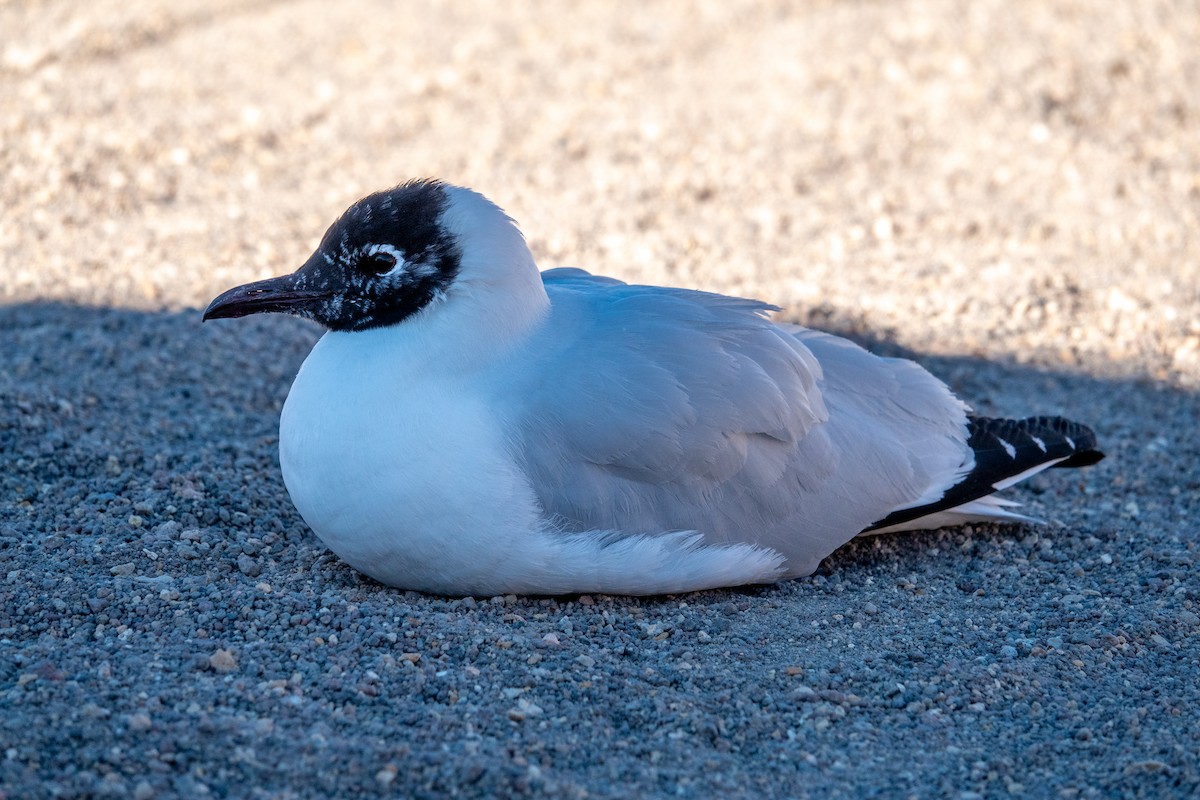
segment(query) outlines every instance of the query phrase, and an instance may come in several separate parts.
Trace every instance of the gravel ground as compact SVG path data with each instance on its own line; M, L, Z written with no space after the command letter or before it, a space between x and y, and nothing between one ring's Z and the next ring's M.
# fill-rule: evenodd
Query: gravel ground
M298 3L6 0L0 13L0 633L0 797L588 796L1179 797L1200 794L1200 582L1197 578L1200 443L1200 9L1191 0L743 3L470 4ZM291 508L278 472L277 418L291 378L319 331L287 317L200 326L198 309L224 287L293 269L344 205L363 193L425 174L484 190L520 220L543 266L578 265L624 278L762 297L784 306L784 316L919 359L987 414L1065 413L1094 425L1110 458L1092 470L1042 476L1014 493L1046 526L980 526L854 542L830 557L815 576L779 586L642 600L609 597L441 599L394 591L362 578L327 553Z

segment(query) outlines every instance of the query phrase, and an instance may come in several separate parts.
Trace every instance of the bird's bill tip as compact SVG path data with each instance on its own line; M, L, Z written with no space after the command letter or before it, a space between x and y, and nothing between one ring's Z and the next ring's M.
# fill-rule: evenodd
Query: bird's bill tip
M258 313L282 312L297 313L302 307L326 297L326 293L295 289L291 275L254 282L235 287L221 294L212 301L203 313L202 321L225 318L236 318Z

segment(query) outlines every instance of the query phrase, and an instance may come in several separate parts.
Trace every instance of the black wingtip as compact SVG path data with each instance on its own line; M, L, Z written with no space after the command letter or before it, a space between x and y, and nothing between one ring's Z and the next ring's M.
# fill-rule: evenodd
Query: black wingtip
M1046 431L1063 437L1073 450L1066 458L1053 466L1055 468L1078 468L1092 465L1104 459L1105 454L1098 449L1097 437L1090 427L1062 417L1039 416L1016 421L1018 425L1029 431ZM992 420L982 420L987 423Z
M997 492L996 485L1051 462L1053 467L1061 468L1090 466L1103 459L1104 455L1097 447L1095 432L1085 425L1060 417L1032 417L1020 420L995 418L971 417L968 421L968 445L975 454L975 466L961 481L946 491L942 498L928 505L896 511L866 529L870 531L907 522L958 506Z
M1093 465L1103 460L1106 457L1104 452L1094 449L1078 453L1052 466L1054 468L1079 468Z

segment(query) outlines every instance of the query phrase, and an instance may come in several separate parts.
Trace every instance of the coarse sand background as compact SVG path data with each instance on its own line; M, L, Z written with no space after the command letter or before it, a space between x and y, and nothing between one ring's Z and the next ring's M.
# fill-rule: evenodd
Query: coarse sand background
M0 18L0 797L506 797L1180 797L1200 794L1200 466L1200 7L1193 0L472 3L4 0ZM519 220L542 267L576 265L624 279L759 297L783 306L782 316L920 360L985 414L1063 413L1094 425L1110 458L1091 470L1046 475L1013 492L1044 527L979 526L854 542L829 558L815 576L773 587L641 600L608 597L439 599L388 589L359 576L327 552L290 506L277 469L277 417L291 378L319 331L295 319L268 317L201 325L198 310L223 288L297 267L338 212L359 196L415 176L435 176L482 190Z

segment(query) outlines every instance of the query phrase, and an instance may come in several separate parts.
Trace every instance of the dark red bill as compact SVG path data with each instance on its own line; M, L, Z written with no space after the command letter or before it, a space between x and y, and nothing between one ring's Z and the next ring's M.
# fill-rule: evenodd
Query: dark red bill
M203 314L203 320L244 317L251 314L277 312L296 313L306 305L329 296L326 292L295 289L293 274L255 282L230 289L214 299Z

